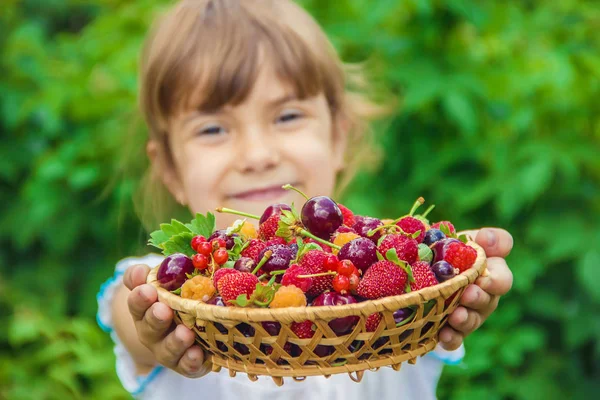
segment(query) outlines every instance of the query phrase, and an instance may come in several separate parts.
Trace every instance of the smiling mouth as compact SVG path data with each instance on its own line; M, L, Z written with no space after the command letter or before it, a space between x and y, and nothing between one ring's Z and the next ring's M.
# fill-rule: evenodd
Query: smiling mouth
M289 191L282 188L283 184L279 185L275 185L266 187L265 188L255 189L237 193L228 197L235 199L250 201L262 201L276 199L282 197L288 193ZM297 186L297 184L293 184L293 186Z

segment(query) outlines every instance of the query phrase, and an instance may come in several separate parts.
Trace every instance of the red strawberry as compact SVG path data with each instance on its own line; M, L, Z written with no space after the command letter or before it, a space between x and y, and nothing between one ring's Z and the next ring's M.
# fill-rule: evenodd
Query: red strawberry
M343 216L343 224L349 227L353 226L355 222L354 215L354 213L349 209L343 205L339 203L337 203L337 204L341 211Z
M370 315L369 315L366 321L366 328L367 332L374 332L377 328L382 318L382 317L381 313L374 313Z
M405 288L408 277L406 272L399 266L387 260L382 260L372 265L366 272L359 284L357 290L358 295L364 298L370 299L374 299L401 294L405 292Z
M420 230L420 234L415 238L418 243L422 243L426 232L426 228L423 222L411 216L406 216L399 221L396 225L400 227L404 232L411 235Z
M314 335L314 331L312 327L313 325L312 321L307 320L299 323L293 322L290 326L291 330L300 338L303 339L312 338Z
M241 252L241 256L251 258L257 265L260 260L258 258L259 255L264 249L267 245L262 241L258 239L251 239L248 246Z
M462 272L472 267L476 260L477 256L477 251L472 247L465 244L461 242L454 242L449 244L445 252L444 256L444 260L451 264L454 268L458 268Z
M238 273L240 272L232 268L221 268L215 272L213 276L213 284L216 289L218 287L218 283L222 277L223 277L228 274L234 273Z
M305 243L313 243L317 244L322 248L324 252L331 253L332 253L332 248L315 240L307 237L303 239L304 244Z
M308 275L309 273L306 269L296 264L292 264L286 271L283 275L281 282L282 285L286 286L293 285L301 289L305 293L309 290L313 282L313 278L298 278L297 275Z
M418 261L411 266L414 282L411 283L411 291L421 290L420 289L438 284L438 282L433 272L430 267L429 263L422 261Z
M324 264L328 254L322 251L316 250L310 250L302 256L302 258L299 263L302 268L310 274L315 274L327 272ZM333 276L312 277L312 285L306 294L310 296L316 296L327 290L332 290L333 288L332 284Z
M256 288L256 286L259 281L257 277L251 273L240 272L227 274L220 279L218 283L218 290L225 304L230 305L229 300L235 300L240 294L246 294L247 299L250 297Z
M269 240L275 237L275 234L279 227L280 214L273 214L268 218L261 224L259 226L259 233L258 231L259 238L265 241Z
M274 236L274 237L266 242L267 248L268 246L277 245L283 245L287 244L286 240L283 238L278 236Z
M417 261L418 255L418 245L417 241L401 234L388 234L383 239L379 245L379 251L384 257L389 249L395 248L399 259L405 261L410 264L412 264Z
M440 225L442 225L442 224L446 226L451 234L456 234L456 232L455 228L451 222L449 221L439 221L441 222L437 222L432 225L431 228L440 229Z

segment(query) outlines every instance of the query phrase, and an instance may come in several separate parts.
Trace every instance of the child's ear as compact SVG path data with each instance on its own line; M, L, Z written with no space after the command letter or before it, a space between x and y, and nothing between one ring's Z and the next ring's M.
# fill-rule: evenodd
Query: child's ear
M160 179L164 185L179 204L183 205L187 204L187 199L178 173L176 167L172 161L167 149L156 140L152 139L147 143L146 151L151 163L152 169L153 179Z
M333 122L333 140L332 147L334 158L334 167L336 172L341 172L345 167L346 162L345 157L347 150L349 130L350 130L350 123L348 119L338 113Z

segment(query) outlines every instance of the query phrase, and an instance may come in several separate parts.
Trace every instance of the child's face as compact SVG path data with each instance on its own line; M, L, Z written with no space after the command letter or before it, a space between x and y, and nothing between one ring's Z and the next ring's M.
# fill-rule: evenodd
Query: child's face
M336 174L343 166L344 133L339 130L323 93L304 100L296 99L290 86L276 77L275 72L265 67L258 77L252 91L245 101L236 106L227 106L213 113L202 113L198 111L183 112L172 119L169 132L171 149L175 164L173 168L164 168L163 179L176 199L187 204L192 213L214 211L218 207L225 207L260 215L268 205L281 202L290 204L294 202L299 210L305 200L295 192L281 189L282 185L289 183L303 191L309 196L320 195L332 195ZM217 214L217 225L221 229L240 217Z

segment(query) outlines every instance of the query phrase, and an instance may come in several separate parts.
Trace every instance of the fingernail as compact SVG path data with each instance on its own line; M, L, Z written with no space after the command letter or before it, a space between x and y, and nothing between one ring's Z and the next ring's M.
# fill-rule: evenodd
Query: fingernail
M466 322L468 318L468 312L464 312L460 318L460 322L461 324Z
M188 360L193 361L191 362L195 362L197 359L197 357L191 353L189 351L187 355Z
M487 230L487 239L488 245L489 247L493 247L496 243L497 240L496 235L492 230Z
M154 308L153 309L153 314L155 318L161 322L163 321L162 317L159 314L159 312L156 307Z

